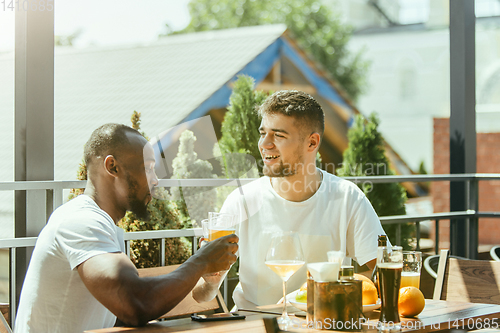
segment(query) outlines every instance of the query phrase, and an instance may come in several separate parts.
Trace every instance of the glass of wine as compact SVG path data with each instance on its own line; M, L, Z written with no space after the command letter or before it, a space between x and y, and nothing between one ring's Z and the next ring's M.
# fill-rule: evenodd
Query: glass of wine
M286 283L292 275L302 267L305 263L305 262L299 237L296 232L284 232L273 236L273 237L265 259L265 264L283 280L283 311L282 316L277 320L281 330L286 330L289 325L292 322L287 313L286 304Z

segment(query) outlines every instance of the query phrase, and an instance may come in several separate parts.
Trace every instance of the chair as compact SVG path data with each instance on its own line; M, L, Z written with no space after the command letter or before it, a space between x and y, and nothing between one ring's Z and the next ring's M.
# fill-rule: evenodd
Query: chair
M162 319L171 318L213 310L221 308L225 313L229 312L220 292L219 290L217 293L217 297L209 302L199 303L192 297L191 291L180 303L167 313L161 316ZM141 277L149 277L163 275L171 273L181 265L171 265L173 266L168 266L138 269L139 275ZM202 278L198 283L198 284L202 283Z
M500 261L500 246L498 245L496 246L494 246L490 251L490 255L492 259L496 261Z
M424 261L424 267L428 274L435 279L437 279L437 274L439 263L440 256L441 255L437 254L436 255L432 255L427 257ZM469 259L457 256L450 255L449 257L452 258L462 259L465 260L469 260Z
M9 325L3 316L0 316L0 319L2 323L0 325L0 333L12 333L12 331Z
M0 333L12 333L12 331L8 323L9 311L9 304L7 303L0 303L0 329Z
M500 262L496 261L470 260L466 259L454 258L448 256L448 250L441 250L436 282L434 292L433 299L438 300L440 299L453 301L479 303L496 304L500 304Z
M435 279L437 278L437 273L440 255L431 255L424 260L424 267L428 274Z

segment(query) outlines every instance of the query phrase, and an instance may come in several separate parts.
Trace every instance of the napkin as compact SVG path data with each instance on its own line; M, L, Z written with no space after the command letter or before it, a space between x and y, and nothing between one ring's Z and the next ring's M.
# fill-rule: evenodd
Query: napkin
M341 266L345 257L345 252L341 251L328 251L327 254L329 263L330 262L339 263Z
M334 282L338 281L338 276L340 265L340 263L334 262L322 262L316 263L307 264L307 268L313 277L315 282Z

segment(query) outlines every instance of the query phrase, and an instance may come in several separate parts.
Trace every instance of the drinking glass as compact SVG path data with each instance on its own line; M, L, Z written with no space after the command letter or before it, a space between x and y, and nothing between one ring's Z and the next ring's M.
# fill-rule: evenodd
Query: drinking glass
M281 330L286 330L291 323L291 320L287 314L286 303L286 283L291 276L302 267L305 263L300 241L298 234L295 232L285 232L273 236L266 257L265 264L283 280L283 295L284 299L282 316L277 320Z
M224 213L209 212L209 217L207 227L208 225L208 238L207 236L208 241L212 241L221 237L236 233L235 232L235 224L236 216L232 214Z
M380 294L382 306L381 309L378 327L381 330L401 330L398 306L400 284L401 282L401 274L403 266L403 258L402 247L398 246L388 247L390 246L383 246L378 247L377 260L377 278L379 282Z
M419 288L420 284L420 279L422 263L422 253L419 251L403 251L403 267L401 275L401 284L400 288L411 286Z

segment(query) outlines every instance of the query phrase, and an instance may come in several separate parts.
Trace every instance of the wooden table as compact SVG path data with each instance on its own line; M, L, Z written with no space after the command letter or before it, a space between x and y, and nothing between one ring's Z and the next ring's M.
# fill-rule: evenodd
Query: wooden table
M401 318L402 332L432 332L450 329L476 329L485 328L489 322L489 328L500 329L500 305L473 303L463 303L443 301L427 300L424 311L416 318ZM278 317L273 315L249 312L240 312L248 317L244 320L199 323L187 318L149 324L145 327L135 328L112 328L87 331L94 333L139 332L183 332L187 331L213 333L237 332L242 333L266 333L263 318ZM292 314L304 314L289 306L291 317L297 325L288 330L294 332L325 332L324 330L306 329L307 323L304 318L296 317ZM374 311L366 315L368 319L363 325L363 332L376 332L376 326L380 312ZM258 307L263 310L279 313L281 308L275 305Z

